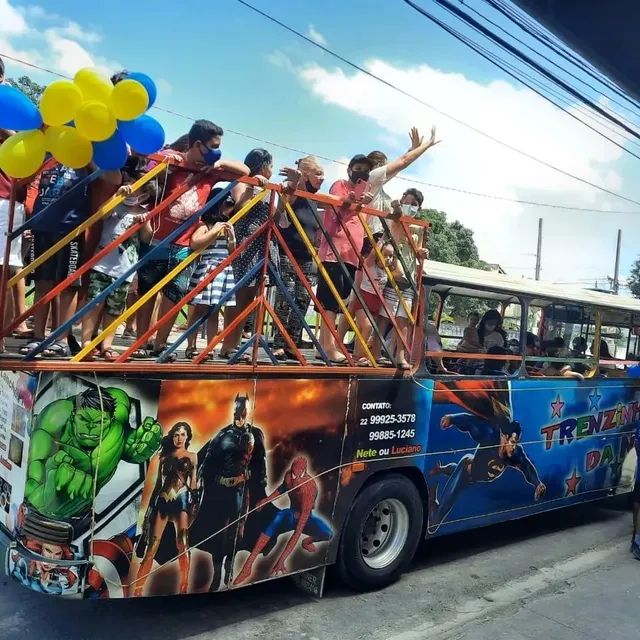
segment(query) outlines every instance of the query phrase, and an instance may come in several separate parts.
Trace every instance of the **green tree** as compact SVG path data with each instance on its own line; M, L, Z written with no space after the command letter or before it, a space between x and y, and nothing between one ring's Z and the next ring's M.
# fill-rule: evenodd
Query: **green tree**
M8 83L22 91L26 95L37 105L45 87L32 80L30 77L25 75L18 78L17 80L9 78Z
M419 218L430 222L428 246L431 260L479 269L488 270L488 264L480 259L478 249L473 236L473 231L457 221L449 222L445 212L432 209L420 210ZM470 312L476 311L482 314L489 308L495 308L497 303L458 296L449 299L445 306L445 313L459 322L464 321Z
M628 287L634 297L640 298L640 258L633 263L627 282L628 282Z

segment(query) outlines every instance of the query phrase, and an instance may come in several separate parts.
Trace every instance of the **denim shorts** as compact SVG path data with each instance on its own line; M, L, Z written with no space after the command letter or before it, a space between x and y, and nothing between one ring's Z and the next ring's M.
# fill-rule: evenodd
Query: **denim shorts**
M140 266L137 273L138 277L138 292L141 297L158 283L181 262L187 258L191 252L190 248L177 245L169 245L169 257L148 260ZM192 262L163 287L162 292L171 302L177 303L188 293L190 280L195 264Z

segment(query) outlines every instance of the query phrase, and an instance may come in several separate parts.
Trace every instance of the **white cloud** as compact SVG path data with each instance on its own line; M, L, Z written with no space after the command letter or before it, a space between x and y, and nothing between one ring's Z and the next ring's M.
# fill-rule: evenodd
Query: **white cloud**
M407 178L506 197L596 208L631 209L629 205L500 146L359 72L353 73L313 65L295 70L310 92L325 103L339 106L372 122L371 137L362 150L366 153L381 140L396 141L395 149L408 143L407 131L412 124L417 126L427 136L432 124L436 124L442 142L404 173ZM372 72L447 113L556 166L615 191L628 190L616 165L623 152L527 90L517 88L502 80L481 84L458 73L446 73L425 65L399 68L380 60L372 60L365 66ZM561 212L546 208L535 209L508 202L473 197L463 194L415 185L425 192L427 205L442 210L473 229L482 257L488 261L516 267L512 272L530 273L527 264L533 265L538 215L546 218L543 269L545 277L556 278L593 269L606 273L610 268L609 254L602 255L602 234L619 222L614 216L607 217L607 229L599 229L601 222L596 214ZM388 187L389 194L397 197L408 185L406 181L393 180ZM637 228L639 216L624 216L624 222ZM579 256L569 255L573 247L580 247Z
M25 34L28 30L28 26L23 16L19 10L10 4L8 0L0 0L0 33L6 34L17 35Z
M30 5L19 7L8 0L0 0L0 50L9 56L34 64L43 66L65 75L71 76L81 67L92 67L107 75L123 67L117 62L103 57L92 52L91 48L103 39L100 34L74 21L36 5ZM22 63L7 59L8 75L16 75L23 71L15 72L10 68L15 65L20 67ZM30 69L29 74L40 81L44 79L38 71Z
M155 81L158 92L160 96L165 97L172 92L173 88L170 82L164 78L160 77Z
M98 43L102 40L102 36L96 32L84 28L74 21L68 21L63 26L57 27L47 30L47 33L54 37L60 37L67 38L81 42L92 44Z
M309 24L308 31L307 33L308 37L318 44L325 46L327 45L327 41L325 37L315 28L313 24Z

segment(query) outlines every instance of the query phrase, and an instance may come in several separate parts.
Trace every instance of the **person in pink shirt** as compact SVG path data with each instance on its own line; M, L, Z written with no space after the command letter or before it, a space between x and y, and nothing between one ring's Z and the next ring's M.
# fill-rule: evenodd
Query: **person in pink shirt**
M360 154L353 157L348 166L348 180L337 180L330 189L330 194L343 200L343 206L326 208L323 218L323 225L333 244L338 255L334 254L324 234L322 233L319 250L319 257L341 299L346 301L350 296L364 240L365 233L353 204L366 204L371 202L372 194L365 191L373 164L370 159ZM327 320L335 325L337 315L341 310L338 301L331 291L325 279L320 277L316 295L326 312ZM320 343L325 353L334 364L342 364L347 359L339 350L335 340L327 324L323 321L320 328ZM347 231L351 237L353 244L348 240Z

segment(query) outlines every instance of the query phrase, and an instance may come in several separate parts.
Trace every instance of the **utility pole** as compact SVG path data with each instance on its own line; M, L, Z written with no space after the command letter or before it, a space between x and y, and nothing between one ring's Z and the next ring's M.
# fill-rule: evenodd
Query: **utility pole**
M538 226L538 230L537 249L536 256L535 279L540 281L541 263L541 259L542 237L542 231L543 219L539 217Z
M619 229L617 235L617 242L616 249L615 262L613 284L613 293L617 295L619 292L619 267L621 247L621 229Z

